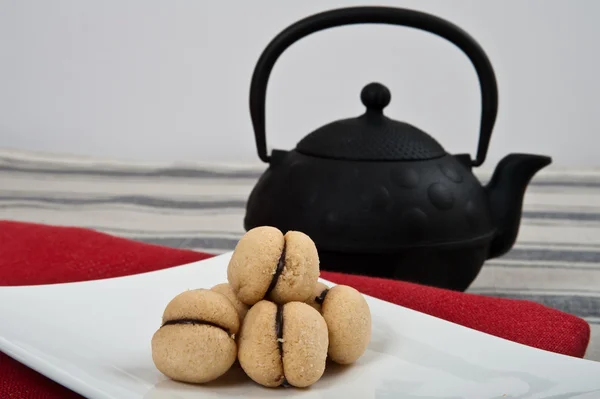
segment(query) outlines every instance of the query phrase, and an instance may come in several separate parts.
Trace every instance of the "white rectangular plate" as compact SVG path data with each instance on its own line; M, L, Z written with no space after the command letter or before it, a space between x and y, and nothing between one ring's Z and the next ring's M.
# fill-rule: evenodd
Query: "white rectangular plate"
M330 365L321 380L308 389L281 388L269 389L256 385L236 366L220 379L205 385L188 385L171 381L155 369L151 358L150 339L160 325L163 308L174 296L187 289L204 288L226 281L226 268L231 252L204 261L155 272L119 278L77 283L19 287L0 287L0 350L50 378L89 398L189 399L254 397L259 398L289 396L297 398L463 398L467 399L508 398L600 398L600 363L554 354L501 339L367 296L373 318L373 336L367 352L355 365L343 367Z

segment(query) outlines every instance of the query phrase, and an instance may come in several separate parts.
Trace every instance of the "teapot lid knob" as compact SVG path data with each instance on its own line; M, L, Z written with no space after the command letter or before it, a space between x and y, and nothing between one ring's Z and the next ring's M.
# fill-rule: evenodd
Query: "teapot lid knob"
M382 112L385 107L390 103L391 99L391 93L387 87L382 84L374 82L368 84L362 89L361 94L361 101L368 111L373 111Z

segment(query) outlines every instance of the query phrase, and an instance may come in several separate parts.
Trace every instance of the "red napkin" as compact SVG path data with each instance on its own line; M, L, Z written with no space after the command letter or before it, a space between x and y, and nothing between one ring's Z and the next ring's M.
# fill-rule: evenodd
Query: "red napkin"
M208 258L209 254L145 244L100 233L88 229L59 227L7 221L0 221L0 285L31 285L81 281L122 276L166 268ZM321 272L322 277L339 284L351 285L366 294L494 335L537 348L582 358L589 342L590 326L582 319L532 302L488 297L445 290L397 281L327 272ZM1 353L0 354L0 398L65 399L81 397Z

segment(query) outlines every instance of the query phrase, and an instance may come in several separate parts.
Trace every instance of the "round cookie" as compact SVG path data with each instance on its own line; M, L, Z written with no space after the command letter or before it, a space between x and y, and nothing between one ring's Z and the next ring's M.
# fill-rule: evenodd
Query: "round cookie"
M319 277L319 258L315 244L306 234L296 231L289 231L284 235L279 229L269 226L261 226L250 230L242 237L236 246L229 263L227 273L229 283L241 302L251 306L264 298L280 304L295 301L303 302L309 298Z
M233 305L224 295L214 291L203 289L197 289L183 292L172 299L164 309L162 326L156 331L151 340L152 356L153 361L158 370L173 380L191 383L203 383L211 381L221 376L232 366L236 359L237 346L233 337L239 330L239 317Z
M318 381L323 375L325 368L329 341L327 327L324 318L314 309L303 302L290 302L283 305L279 305L266 300L262 300L254 305L248 312L239 334L238 343L238 359L241 366L247 375L257 383L267 387L276 387L282 385L289 385L297 387L307 387Z
M343 285L336 285L320 294L316 302L321 302L321 312L327 324L329 335L329 343L328 356L335 362L341 364L349 364L355 362L365 352L371 337L371 315L369 307L363 295L354 288Z
M317 282L313 291L313 294L304 302L306 303L314 308L321 313L321 305L324 297L329 289L329 287L323 283Z
M228 298L231 302L235 308L239 316L240 324L242 323L249 308L249 306L240 301L236 294L228 283L221 283L211 288L212 291L218 292L222 294Z

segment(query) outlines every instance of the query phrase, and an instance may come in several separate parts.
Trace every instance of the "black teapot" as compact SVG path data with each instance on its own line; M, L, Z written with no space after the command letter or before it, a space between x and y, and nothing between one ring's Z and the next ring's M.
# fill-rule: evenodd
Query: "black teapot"
M385 7L351 7L322 12L303 19L285 29L270 42L258 60L252 77L250 93L250 108L259 158L269 164L248 198L244 226L246 230L262 225L272 225L283 231L296 230L306 233L315 241L320 255L321 269L404 280L456 290L466 290L479 272L485 260L503 255L513 246L518 233L525 190L532 177L552 161L546 155L510 154L501 160L487 185L482 186L471 170L484 164L498 107L496 79L489 59L475 40L460 28L445 20L419 11ZM377 23L401 25L428 31L450 41L468 56L476 70L481 88L482 110L478 148L475 160L468 154L451 155L433 138L416 127L387 117L383 111L391 99L390 91L380 83L368 83L359 95L367 111L358 117L335 121L317 129L298 142L292 151L277 150L267 153L265 126L265 101L268 78L277 59L285 49L304 36L332 27L363 23Z

